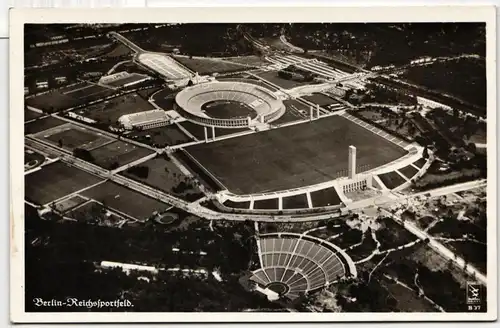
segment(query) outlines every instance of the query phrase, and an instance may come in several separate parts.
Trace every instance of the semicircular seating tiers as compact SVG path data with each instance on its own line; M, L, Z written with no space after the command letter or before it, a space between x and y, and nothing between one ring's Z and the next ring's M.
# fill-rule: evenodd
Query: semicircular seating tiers
M301 292L309 292L323 287L328 284L338 280L347 274L343 263L337 254L331 249L317 243L300 238L282 237L274 236L270 238L263 238L258 240L260 251L261 268L254 271L250 279L264 288L269 285L276 283L281 283L288 287L286 292L280 296L285 296L291 299L297 298Z
M271 91L254 84L230 81L224 81L220 82L213 82L200 84L186 88L176 95L176 104L180 108L181 114L188 119L204 125L219 127L234 128L247 127L249 123L247 118L232 118L224 119L211 117L205 114L202 108L203 105L210 102L220 100L233 101L243 103L247 105L257 113L256 121L260 122L269 123L279 118L285 111L285 107L282 101L275 95Z

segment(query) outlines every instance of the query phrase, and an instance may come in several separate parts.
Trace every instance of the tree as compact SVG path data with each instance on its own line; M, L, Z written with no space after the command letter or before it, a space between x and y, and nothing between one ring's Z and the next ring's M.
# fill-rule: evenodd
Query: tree
M96 160L95 159L89 151L85 149L79 148L75 148L73 151L73 156L92 163Z
M428 157L429 159L429 155L428 150L426 145L423 152L423 156L422 154L423 158L427 159Z
M59 148L63 148L63 141L64 140L60 139L59 138L58 143Z

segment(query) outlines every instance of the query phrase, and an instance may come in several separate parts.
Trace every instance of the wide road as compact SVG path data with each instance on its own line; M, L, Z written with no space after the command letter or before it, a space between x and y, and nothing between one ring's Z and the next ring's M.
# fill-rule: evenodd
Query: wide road
M407 230L419 238L423 240L429 239L429 246L444 257L454 262L457 267L464 268L465 264L466 264L465 260L449 249L441 243L433 238L433 236L424 231L417 227L414 223L407 220L403 220L398 216L391 213L384 209L382 210L385 214L393 219L400 224ZM469 274L473 276L480 282L485 285L487 284L487 277L483 274L477 269L468 263L465 269Z
M120 34L116 32L111 32L110 31L109 36L117 40L122 43L126 46L132 50L137 53L141 53L145 51L144 50L128 39L124 37Z

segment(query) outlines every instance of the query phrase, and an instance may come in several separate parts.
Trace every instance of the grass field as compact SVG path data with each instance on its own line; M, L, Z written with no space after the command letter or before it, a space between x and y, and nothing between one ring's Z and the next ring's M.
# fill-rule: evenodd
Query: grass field
M270 63L260 58L260 56L252 55L248 56L244 56L236 57L224 58L224 60L230 62L243 64L247 65L258 66L268 65Z
M94 158L96 164L106 169L110 169L118 164L118 168L119 167L151 154L152 152L151 150L126 143L122 141L116 141L98 148L91 151L91 154Z
M163 147L181 144L192 141L176 124L169 124L171 125L140 131L134 131L126 135L128 139L129 138L140 142L146 144L156 147Z
M413 163L416 166L420 168L422 168L426 162L427 161L423 158L420 158L420 159Z
M43 113L39 113L28 109L25 109L24 112L24 122L26 122L40 117L44 115Z
M313 94L306 96L302 96L302 98L303 98L321 106L326 106L334 103L338 103L336 100L330 97L320 93L313 93Z
M285 89L291 89L300 86L311 84L311 82L305 82L290 80L279 77L277 72L275 71L267 71L265 72L257 73L258 76L268 81Z
M126 171L121 172L123 175L130 178L144 183L150 186L175 195L181 197L186 197L186 195L194 193L200 193L201 191L196 187L191 184L188 184L192 187L180 192L175 192L174 189L183 181L187 183L186 177L170 159L168 161L161 157L157 157L140 164L140 166L145 166L149 168L149 173L147 178L141 178Z
M48 117L44 118L25 124L24 128L25 132L25 134L35 134L45 130L59 126L68 122L52 117Z
M171 56L176 60L188 68L200 74L224 73L229 72L233 72L251 69L250 67L236 63L226 61L219 59L201 58L197 57L195 58L191 58L184 56Z
M277 210L278 208L278 198L274 198L272 199L258 200L254 202L254 209L272 209Z
M84 203L88 200L78 195L74 196L57 203L56 206L57 211L64 213L71 209Z
M418 171L416 168L410 165L407 166L402 168L398 170L398 171L404 175L409 179L411 179Z
M216 100L203 104L201 109L204 110L207 115L214 118L220 118L224 119L235 118L245 118L249 116L253 119L257 114L249 105L235 101L223 100Z
M397 172L393 171L391 172L390 172L378 175L387 188L392 189L397 187L406 182L406 180L401 177Z
M337 205L341 203L341 200L336 191L335 188L331 187L331 188L324 189L312 192L311 193L311 198L312 206L315 207L332 206Z
M64 196L95 184L103 180L98 177L85 172L73 167L71 167L61 162L56 162L52 164L44 166L42 169L25 176L25 199L36 204L46 204Z
M308 205L307 198L306 194L298 194L300 195L296 195L287 197L283 197L282 202L283 209L293 209L308 208Z
M97 148L111 141L112 139L104 136L97 133L75 125L69 124L58 129L50 131L51 133L42 137L58 147L61 142L63 148L71 151L76 148L80 148L90 150Z
M52 90L47 93L26 100L26 104L33 107L46 111L58 111L66 109L108 96L112 95L115 91L103 87L83 82L71 86L55 90Z
M79 109L75 111L76 114L93 119L99 122L110 124L115 124L122 115L151 110L155 109L151 104L135 93L133 93L117 97L112 99L83 109Z
M372 168L388 163L404 155L405 150L340 116L333 116L310 122L219 141L214 143L194 145L186 149L194 157L224 184L232 192L243 194L281 190L319 183L335 179L338 172L347 168L348 158L348 146L353 145L357 147L357 161L359 166L370 164Z
M144 221L151 216L153 212L157 211L160 212L165 210L170 207L170 205L136 192L113 182L108 181L95 187L84 191L81 194L86 197L94 199L108 207L117 211L130 215L140 221Z
M32 169L41 165L45 161L45 157L41 154L25 148L24 153L24 160L25 168L24 166L25 171L28 170Z

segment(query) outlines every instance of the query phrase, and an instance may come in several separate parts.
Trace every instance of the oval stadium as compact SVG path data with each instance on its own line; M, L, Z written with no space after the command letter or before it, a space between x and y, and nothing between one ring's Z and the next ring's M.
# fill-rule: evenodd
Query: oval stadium
M269 123L277 119L283 115L285 111L285 107L280 98L276 96L273 92L257 85L243 82L212 82L200 84L186 88L177 94L175 99L177 107L181 114L188 119L198 124L212 127L229 128L238 128L247 127L261 123Z
M292 300L298 297L303 293L313 292L338 281L345 277L356 277L357 273L353 262L348 255L335 245L315 237L291 233L275 233L260 236L257 241L259 253L260 268L253 271L250 280L254 282L257 290L267 295L270 299L284 297Z

